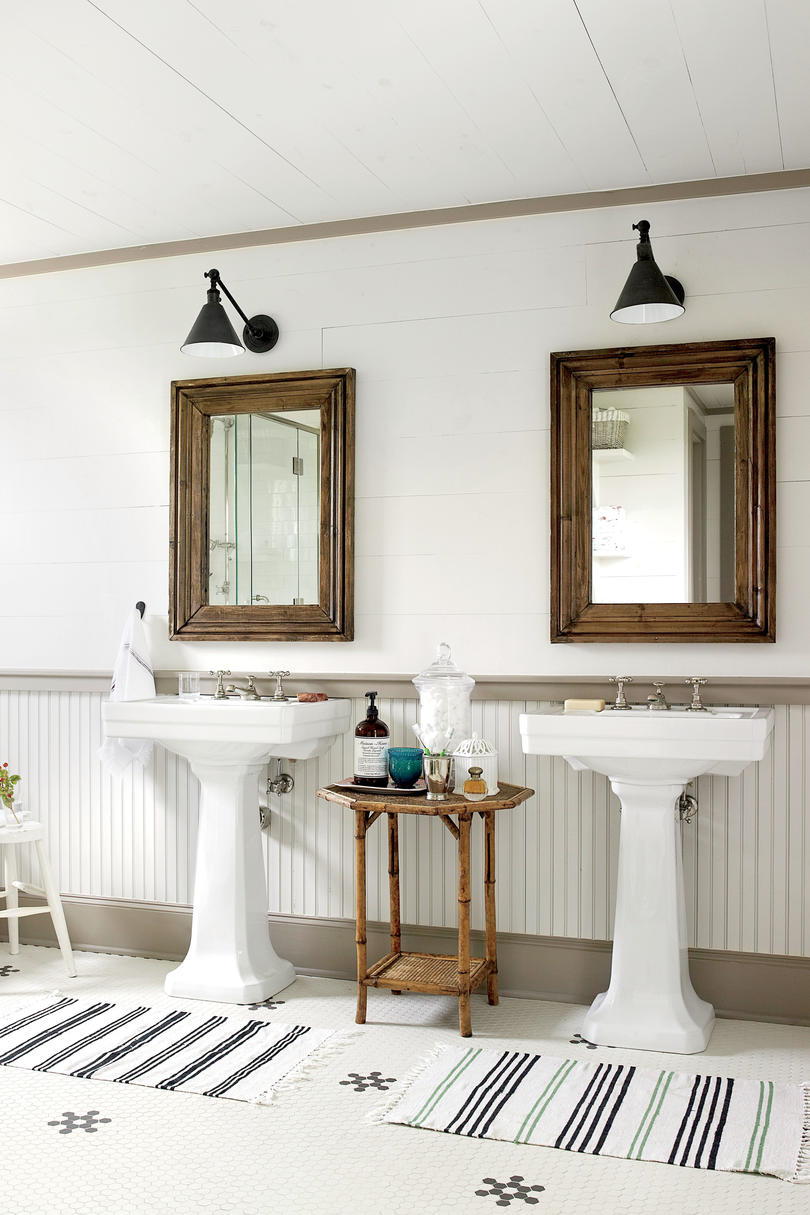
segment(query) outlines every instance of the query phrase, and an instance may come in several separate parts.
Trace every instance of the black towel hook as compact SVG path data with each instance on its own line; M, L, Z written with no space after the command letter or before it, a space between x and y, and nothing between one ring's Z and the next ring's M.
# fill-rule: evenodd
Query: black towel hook
M145 611L146 606L144 601L137 601L135 606L138 611L140 615L141 619L143 619Z

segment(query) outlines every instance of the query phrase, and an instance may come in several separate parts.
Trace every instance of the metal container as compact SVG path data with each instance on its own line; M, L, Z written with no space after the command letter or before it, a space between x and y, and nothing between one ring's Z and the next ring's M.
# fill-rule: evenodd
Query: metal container
M452 781L453 758L449 755L424 755L424 772L427 789L427 800L439 801L446 800Z

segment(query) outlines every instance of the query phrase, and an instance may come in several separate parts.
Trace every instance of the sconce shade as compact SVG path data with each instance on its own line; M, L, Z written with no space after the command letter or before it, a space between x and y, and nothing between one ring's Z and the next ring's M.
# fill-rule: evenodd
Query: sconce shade
M181 349L184 353L206 357L231 357L242 354L244 349L220 301L220 294L215 288L207 291L207 301L201 309Z
M650 222L643 220L632 226L641 233L637 249L637 257L611 315L612 320L622 323L655 323L674 319L684 313L684 289L678 280L664 275L654 260L649 235Z

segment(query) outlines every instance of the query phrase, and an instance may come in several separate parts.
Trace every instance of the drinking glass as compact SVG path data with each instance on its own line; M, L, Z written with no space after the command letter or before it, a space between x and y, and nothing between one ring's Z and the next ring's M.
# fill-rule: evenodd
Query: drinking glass
M423 752L420 748L404 747L388 748L388 771L394 785L400 788L412 788L422 773Z
M178 695L180 699L189 700L198 700L200 697L200 676L198 672L181 672L178 676Z

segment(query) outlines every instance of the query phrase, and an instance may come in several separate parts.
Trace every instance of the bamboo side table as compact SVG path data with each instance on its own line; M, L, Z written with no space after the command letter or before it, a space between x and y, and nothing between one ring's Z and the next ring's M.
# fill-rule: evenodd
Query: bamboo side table
M498 794L473 803L459 795L449 795L445 801L429 801L423 796L387 796L384 789L378 795L331 786L318 789L318 797L355 811L356 936L358 993L356 1023L365 1024L368 986L390 989L394 995L406 991L457 996L460 1035L471 1036L470 992L486 983L489 1004L498 1004L495 892L495 812L516 807L534 794L532 789L502 783ZM457 842L458 949L455 955L439 955L401 950L399 859L399 817L403 813L438 818ZM390 952L369 968L367 956L366 917L366 835L383 813L387 816L390 913ZM484 822L485 957L470 957L470 844L472 821L477 813Z

